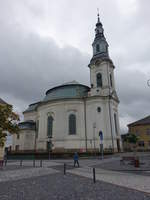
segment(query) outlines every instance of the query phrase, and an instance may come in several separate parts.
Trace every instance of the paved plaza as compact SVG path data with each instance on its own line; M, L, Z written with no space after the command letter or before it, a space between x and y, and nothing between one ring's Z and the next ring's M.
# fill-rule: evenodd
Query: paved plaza
M109 157L102 160L98 158L92 159L84 159L80 160L80 168L73 168L73 161L69 159L63 160L58 160L42 161L42 168L40 165L40 161L35 161L35 168L33 161L23 161L22 166L20 166L20 161L16 161L8 162L6 166L0 170L0 200L23 200L21 199L30 200L56 199L61 200L94 200L98 199L102 200L131 200L150 200L150 176L149 178L150 171L148 171L148 166L146 163L146 172L142 174L137 172L135 173L131 171L121 171L119 162L120 158L119 156L112 156L114 157ZM95 167L96 173L96 183L93 183L93 166ZM67 168L65 176L64 174L64 163L66 163ZM146 155L144 159L148 160L150 155ZM116 169L114 167L116 162Z

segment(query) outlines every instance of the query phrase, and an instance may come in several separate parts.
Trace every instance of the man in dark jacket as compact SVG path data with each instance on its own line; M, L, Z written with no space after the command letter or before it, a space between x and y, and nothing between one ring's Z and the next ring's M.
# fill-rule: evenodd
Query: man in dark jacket
M78 162L79 158L78 154L79 153L75 152L74 157L74 168L77 162L78 168L79 166L79 160Z

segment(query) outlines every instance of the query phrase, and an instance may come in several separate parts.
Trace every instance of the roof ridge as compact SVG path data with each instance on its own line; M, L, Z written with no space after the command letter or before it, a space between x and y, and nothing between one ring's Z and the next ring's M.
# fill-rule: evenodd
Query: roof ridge
M147 116L132 123L128 124L128 126L137 125L146 124L150 124L150 115Z

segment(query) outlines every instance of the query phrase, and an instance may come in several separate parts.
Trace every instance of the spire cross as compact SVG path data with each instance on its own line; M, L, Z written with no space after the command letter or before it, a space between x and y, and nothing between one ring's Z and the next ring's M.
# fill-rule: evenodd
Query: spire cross
M99 8L97 8L97 11L98 15L97 13L98 20L98 24L100 22L99 13Z

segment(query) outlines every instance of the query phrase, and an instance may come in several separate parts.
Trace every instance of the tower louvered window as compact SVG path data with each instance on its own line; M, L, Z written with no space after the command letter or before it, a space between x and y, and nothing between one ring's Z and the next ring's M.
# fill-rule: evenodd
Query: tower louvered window
M97 80L97 87L102 87L102 77L101 73L98 73L96 78Z
M96 46L96 52L99 52L100 51L100 47L98 43Z

